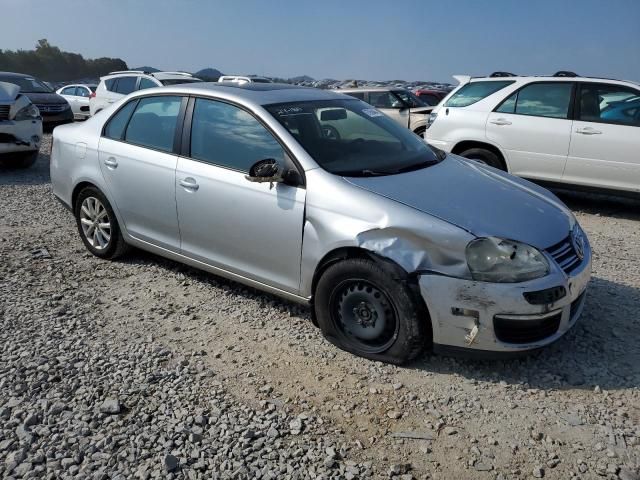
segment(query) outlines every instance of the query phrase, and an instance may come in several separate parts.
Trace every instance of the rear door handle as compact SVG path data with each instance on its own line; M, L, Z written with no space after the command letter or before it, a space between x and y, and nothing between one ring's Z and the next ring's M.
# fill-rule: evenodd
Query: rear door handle
M179 183L182 187L188 190L196 191L199 189L199 185L197 184L196 180L191 177L187 177L187 178L180 180Z
M576 129L576 133L582 134L585 135L593 135L602 134L602 131L597 130L591 127L583 127L585 128L580 128Z
M496 118L498 119L490 120L490 123L501 126L506 125L510 125L513 123L503 118Z
M108 168L113 169L117 168L118 164L117 160L113 157L110 157L104 161L104 163Z

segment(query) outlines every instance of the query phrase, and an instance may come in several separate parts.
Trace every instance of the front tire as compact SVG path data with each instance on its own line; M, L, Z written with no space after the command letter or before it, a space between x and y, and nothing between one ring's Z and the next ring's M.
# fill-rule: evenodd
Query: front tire
M83 242L88 250L97 257L105 259L114 259L125 253L128 249L123 237L116 217L110 204L102 192L94 187L87 187L80 192L75 203L74 210L78 231Z
M322 275L317 285L314 306L318 324L326 338L340 348L362 357L394 364L402 364L415 358L423 349L430 339L428 335L428 315L422 303L406 282L395 269L387 268L369 259L349 259L330 265Z

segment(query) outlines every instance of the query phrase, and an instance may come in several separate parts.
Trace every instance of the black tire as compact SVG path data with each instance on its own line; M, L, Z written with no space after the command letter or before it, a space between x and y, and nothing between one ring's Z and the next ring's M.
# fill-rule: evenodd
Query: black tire
M115 259L128 251L129 247L125 242L123 237L116 217L110 204L107 199L101 191L94 187L85 187L78 195L74 206L74 210L78 231L83 242L88 250L94 255L100 258L107 259ZM83 205L87 199L91 203L93 199L97 199L103 208L98 215L102 225L108 223L109 238L105 245L93 245L92 243L99 243L94 236L91 241L85 232L82 221L83 215ZM100 236L100 240L105 240L105 236ZM106 215L107 222L104 221ZM94 232L96 227L94 224Z
M431 340L429 318L423 303L419 300L406 282L406 274L399 272L400 268L391 268L369 259L346 259L329 266L323 273L317 285L314 302L314 307L318 325L326 338L340 348L359 356L388 363L401 364L414 359Z
M462 152L460 156L470 159L475 160L500 170L507 171L502 161L498 155L491 151L483 148L472 148Z
M39 155L39 151L35 150L37 151L22 152L11 154L4 159L0 161L1 164L6 167L11 168L25 169L29 168L35 164L37 160Z

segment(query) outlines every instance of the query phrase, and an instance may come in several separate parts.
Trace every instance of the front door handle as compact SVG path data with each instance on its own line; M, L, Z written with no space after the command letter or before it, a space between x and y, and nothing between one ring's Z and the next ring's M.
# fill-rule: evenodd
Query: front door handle
M490 123L501 126L506 125L510 125L513 123L504 118L498 118L496 119L490 120Z
M591 127L583 127L585 128L580 128L576 129L576 133L582 134L585 135L593 135L602 134L602 132Z
M195 191L199 190L199 186L196 181L196 180L191 177L187 177L187 178L180 180L179 183L182 187L188 190Z
M110 157L104 161L104 163L108 168L113 169L117 168L118 164L117 160L113 157Z

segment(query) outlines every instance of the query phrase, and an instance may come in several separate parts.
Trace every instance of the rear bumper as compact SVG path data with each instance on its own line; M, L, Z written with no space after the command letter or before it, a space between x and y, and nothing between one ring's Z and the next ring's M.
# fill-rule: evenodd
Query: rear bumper
M5 154L17 152L25 152L37 150L39 149L43 133L42 128L42 122L38 120L30 120L16 121L11 120L7 121L0 121L0 154Z
M591 274L591 250L587 245L583 261L568 275L554 265L554 271L542 278L524 282L507 284L481 282L435 275L422 275L419 280L420 290L429 310L433 333L434 350L477 357L494 357L496 353L515 355L536 350L555 342L574 326L581 314L585 304L586 290ZM527 300L525 293L539 294L548 290L564 288L564 296L545 305Z

